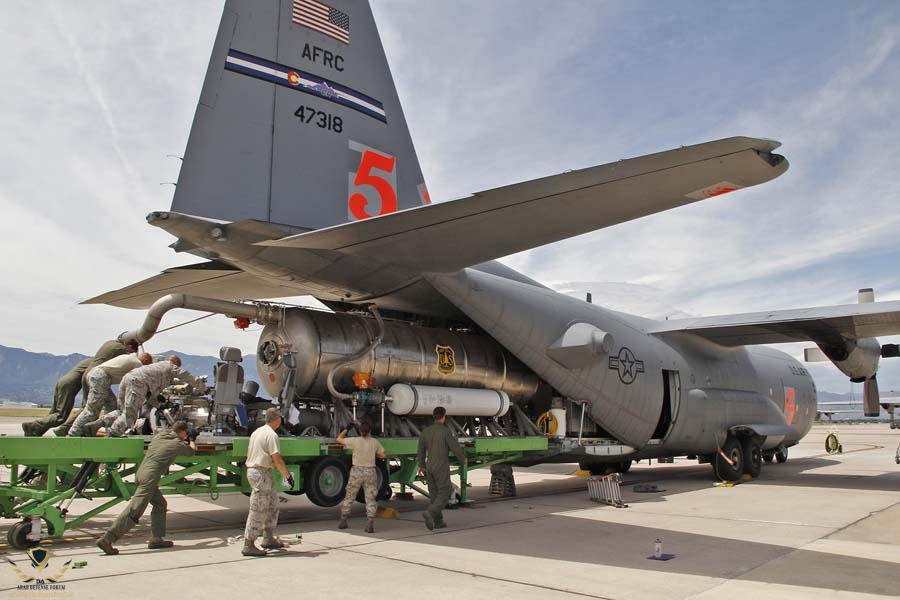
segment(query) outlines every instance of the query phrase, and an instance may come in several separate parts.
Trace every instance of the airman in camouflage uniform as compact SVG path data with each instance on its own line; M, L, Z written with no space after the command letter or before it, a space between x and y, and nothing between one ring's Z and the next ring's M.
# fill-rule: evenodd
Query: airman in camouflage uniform
M154 402L157 394L175 381L189 384L197 388L205 389L205 379L195 377L181 368L181 359L173 355L168 360L136 368L125 375L119 387L118 402L120 412L106 431L106 436L119 437L134 426L141 409L149 397ZM107 419L116 412L107 414Z
M346 487L346 492L342 507L339 528L345 530L348 526L348 520L352 504L361 486L363 487L366 504L367 523L365 531L369 533L374 533L374 519L376 515L377 507L376 497L377 493L377 476L376 457L382 459L386 458L386 453L381 443L370 437L370 426L367 422L358 426L359 437L345 438L348 429L342 429L337 438L338 442L352 450L352 465Z

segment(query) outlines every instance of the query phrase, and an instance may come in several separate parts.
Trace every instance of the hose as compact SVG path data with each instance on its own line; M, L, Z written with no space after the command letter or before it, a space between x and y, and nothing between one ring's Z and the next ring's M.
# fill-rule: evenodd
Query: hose
M377 335L371 343L367 347L353 355L344 359L336 364L328 373L326 381L327 387L330 393L335 400L349 401L354 399L352 394L345 394L337 391L334 385L333 379L337 370L361 359L376 348L382 341L385 330L384 323L376 305L370 304L367 309L373 314L377 322L378 328Z

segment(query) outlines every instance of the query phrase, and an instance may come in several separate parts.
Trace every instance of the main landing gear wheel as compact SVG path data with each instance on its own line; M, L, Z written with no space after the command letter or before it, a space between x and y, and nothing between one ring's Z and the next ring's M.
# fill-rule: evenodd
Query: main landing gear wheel
M341 460L335 457L326 456L312 462L308 468L308 472L304 474L304 486L307 496L312 503L321 507L332 507L338 505L343 499L348 478L348 470L346 464Z
M719 480L730 482L736 482L740 479L744 466L744 460L742 444L738 439L733 436L729 436L726 440L721 449L721 453L717 452L713 463L714 473ZM721 456L723 452L725 457Z
M8 531L7 538L9 545L14 548L20 550L26 550L40 544L36 542L27 539L28 532L30 533L32 524L30 520L23 520L13 525Z
M760 477L762 466L762 455L759 444L754 437L748 437L743 440L742 446L744 461L744 472L754 478Z
M775 453L775 458L778 463L785 463L788 459L788 448L782 448Z
M768 463L772 463L775 457L773 451L765 451L762 455L764 462L768 464Z

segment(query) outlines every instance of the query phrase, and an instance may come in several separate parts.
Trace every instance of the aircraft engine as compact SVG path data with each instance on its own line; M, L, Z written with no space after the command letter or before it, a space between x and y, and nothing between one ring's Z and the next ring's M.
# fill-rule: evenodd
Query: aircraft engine
M429 386L494 390L508 396L512 403L535 397L541 384L537 376L490 337L443 329L423 327L396 321L385 322L381 341L358 361L346 362L349 357L364 351L378 336L379 327L376 319L356 315L298 308L286 309L281 323L268 325L262 330L257 355L259 374L266 391L278 398L286 384L292 386L294 399L327 399L331 397L326 382L332 369L334 388L342 393L351 393L359 387L354 382L354 374L365 373L370 379L366 386L386 390L395 383Z

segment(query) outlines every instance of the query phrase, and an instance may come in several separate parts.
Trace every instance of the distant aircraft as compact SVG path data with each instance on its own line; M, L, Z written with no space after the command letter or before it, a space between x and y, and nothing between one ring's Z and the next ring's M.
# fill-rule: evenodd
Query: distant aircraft
M852 378L874 381L878 360L867 337L900 333L900 301L658 322L613 311L556 292L494 260L507 255L769 181L787 171L788 161L773 151L781 144L767 139L733 137L501 187L450 202L431 204L370 7L364 1L228 0L223 13L170 211L152 212L146 220L176 237L173 249L206 259L85 301L141 309L174 292L231 301L313 295L335 313L289 308L263 330L258 347L260 379L272 395L296 407L294 431L331 434L351 417L345 403L375 423L382 416L381 434L415 436L436 404L447 406L458 435L533 435L539 422L552 438L549 452L531 461L577 462L593 471L627 470L634 460L687 455L712 464L719 479L759 475L763 460L780 459L809 431L816 413L816 386L807 370L789 355L758 344L811 341Z

